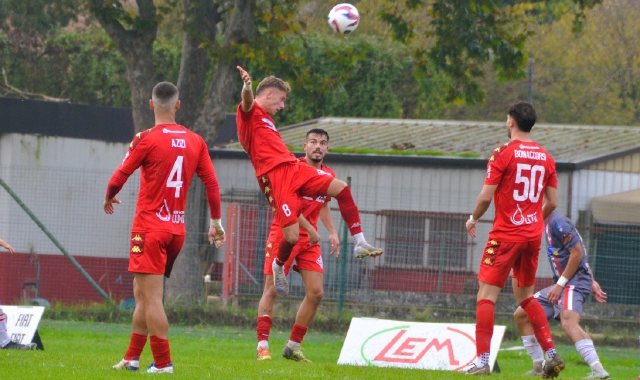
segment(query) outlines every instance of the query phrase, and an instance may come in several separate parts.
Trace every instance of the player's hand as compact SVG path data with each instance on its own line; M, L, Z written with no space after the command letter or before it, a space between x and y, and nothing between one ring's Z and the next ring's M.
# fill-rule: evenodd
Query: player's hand
M226 237L225 232L222 226L221 225L216 227L212 225L209 229L208 236L209 243L212 245L215 245L216 248L220 248L226 241Z
M601 288L599 284L599 283L594 280L592 283L592 294L595 300L600 303L606 303L607 295Z
M216 248L220 248L226 241L226 237L225 232L221 224L221 219L213 219L213 217L210 221L210 226L208 234L208 240L211 245L215 244Z
M8 250L10 254L14 254L15 252L11 245L5 242L1 242L4 244L0 244L0 245Z
M475 238L476 236L475 228L476 228L477 221L474 223L473 223L469 220L467 220L466 223L466 229L469 234L472 238Z
M314 229L310 229L312 230L308 231L308 236L311 247L312 246L317 245L320 240L320 236L318 232Z
M211 276L208 274L204 276L204 282L206 283L210 283L211 281Z
M329 236L329 241L332 248L330 255L335 255L335 257L338 257L340 253L340 242L337 233L331 233Z
M550 290L547 295L547 299L550 305L554 305L558 303L561 294L563 289L564 288L559 285L555 284Z
M114 197L110 199L106 197L103 204L103 208L106 214L112 214L114 213L114 209L113 204L119 204L122 202L116 197Z
M236 66L239 71L242 79L245 84L249 86L252 82L250 75L240 66Z

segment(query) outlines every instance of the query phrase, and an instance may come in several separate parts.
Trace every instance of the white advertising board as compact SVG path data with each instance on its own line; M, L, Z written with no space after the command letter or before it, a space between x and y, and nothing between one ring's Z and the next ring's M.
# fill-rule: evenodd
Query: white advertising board
M353 318L350 326L337 364L350 365L390 367L437 370L448 370L455 371L460 370L469 365L476 358L475 333L475 324L430 323L407 322L370 318ZM494 331L491 343L490 365L492 370L506 329L506 326L494 326Z
M7 317L7 327L8 333L12 341L22 344L26 344L31 343L36 332L39 323L44 311L44 306L12 306L2 305L1 307Z

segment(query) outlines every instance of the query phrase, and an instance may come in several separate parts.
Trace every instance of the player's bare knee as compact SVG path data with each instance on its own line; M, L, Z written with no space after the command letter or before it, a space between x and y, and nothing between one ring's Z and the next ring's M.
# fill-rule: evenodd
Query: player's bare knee
M307 292L306 296L309 300L315 304L319 304L323 298L324 296L324 290L321 288L317 289L312 289L308 292Z
M522 308L520 307L518 307L514 313L514 321L515 321L517 325L519 325L525 322L526 322L527 318L528 318L526 314Z

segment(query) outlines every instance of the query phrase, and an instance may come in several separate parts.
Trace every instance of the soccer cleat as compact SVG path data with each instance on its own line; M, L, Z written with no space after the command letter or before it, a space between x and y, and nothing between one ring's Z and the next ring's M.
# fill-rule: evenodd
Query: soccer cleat
M552 360L546 361L543 368L543 372L541 375L542 378L554 378L558 376L560 372L565 369L565 363L559 355L556 355Z
M274 281L274 284L278 292L286 296L289 294L289 285L286 278L284 271L284 267L282 267L276 264L276 260L274 260L272 264L272 268Z
M462 373L463 373L467 375L490 375L491 372L489 364L487 364L482 367L477 367L475 363L473 363L467 368L460 371Z
M522 375L525 376L541 376L543 372L542 370L537 370L534 368Z
M161 368L157 368L154 361L149 367L148 367L146 372L148 373L161 374L167 373L168 374L173 374L173 367L171 362L167 367Z
M2 349L23 350L34 350L37 346L37 344L35 343L22 344L11 341L6 345L0 348Z
M257 359L258 361L271 360L271 356L268 348L260 347L258 347L257 352Z
M356 258L361 259L367 257L377 257L383 254L383 250L381 248L377 248L370 245L365 241L360 243L356 244L354 248L354 254Z
M306 358L303 354L301 349L293 349L287 345L286 344L282 352L283 357L290 360L307 363L312 363L311 361Z
M602 371L593 371L590 373L585 377L582 379L610 379L610 375L604 370Z
M120 362L113 366L112 368L116 370L121 370L123 369L133 371L138 371L139 367L139 360L138 358L134 358L129 360L127 360L123 358Z

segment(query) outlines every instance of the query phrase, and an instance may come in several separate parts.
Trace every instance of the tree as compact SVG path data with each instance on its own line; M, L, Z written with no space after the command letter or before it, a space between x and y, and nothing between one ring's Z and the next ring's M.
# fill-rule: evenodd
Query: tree
M552 13L545 11L547 1L541 0L528 1L514 0L407 0L401 2L406 9L413 10L427 8L431 16L429 27L423 33L434 42L430 47L418 47L414 53L421 62L432 61L436 68L452 79L447 89L447 101L463 101L471 104L484 100L484 93L477 80L484 75L484 64L491 63L498 79L507 80L522 78L527 59L525 43L533 33L518 24L519 17L530 12L537 12L544 17ZM387 0L387 6L378 14L392 26L395 39L407 42L416 35L416 24L407 18L394 0ZM580 28L585 9L592 7L603 0L563 0L555 3L575 4L578 9L568 8L563 10L574 11L576 16L574 24L575 30Z

